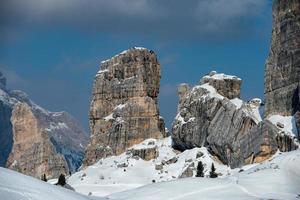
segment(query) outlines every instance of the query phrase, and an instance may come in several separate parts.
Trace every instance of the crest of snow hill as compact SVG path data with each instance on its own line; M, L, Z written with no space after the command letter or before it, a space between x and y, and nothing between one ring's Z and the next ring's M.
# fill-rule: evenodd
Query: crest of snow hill
M24 92L15 90L8 90L6 87L6 80L1 72L0 75L0 144L0 162L1 166L5 166L25 174L40 178L45 174L47 178L57 177L61 174L68 174L75 171L80 167L84 154L84 149L87 143L88 137L75 119L66 112L50 112L42 108L30 100Z

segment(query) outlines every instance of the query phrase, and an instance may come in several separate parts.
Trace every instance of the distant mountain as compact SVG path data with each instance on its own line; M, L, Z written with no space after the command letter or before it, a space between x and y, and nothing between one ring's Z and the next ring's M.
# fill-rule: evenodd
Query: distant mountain
M80 166L84 156L84 150L88 140L88 135L74 118L66 112L50 112L42 108L30 100L30 99L24 92L16 90L8 90L6 87L6 79L0 71L0 144L0 163L1 165L35 177L40 177L45 174L49 177L56 177L61 173L67 174L76 171Z

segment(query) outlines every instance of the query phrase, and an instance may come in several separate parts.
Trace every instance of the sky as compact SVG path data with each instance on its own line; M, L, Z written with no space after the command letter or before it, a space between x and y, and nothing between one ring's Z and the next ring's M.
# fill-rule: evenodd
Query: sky
M264 68L269 51L272 25L272 0L161 0L9 0L2 0L0 4L0 69L6 76L9 89L19 89L27 93L34 102L51 111L67 111L80 121L85 129L89 132L88 121L88 116L93 83L96 72L100 69L100 62L132 47L145 47L155 51L161 65L162 75L159 102L161 115L166 119L166 124L169 129L176 114L178 100L177 88L180 83L188 83L192 86L199 83L200 78L214 70L218 72L239 76L243 80L242 95L243 100L249 100L255 97L263 98Z

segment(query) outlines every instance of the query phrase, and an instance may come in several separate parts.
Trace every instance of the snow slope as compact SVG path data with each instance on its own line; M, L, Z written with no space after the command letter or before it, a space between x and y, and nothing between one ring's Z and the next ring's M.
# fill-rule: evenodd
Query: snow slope
M25 175L23 175L14 171L0 167L0 199L3 200L89 200L91 199L82 195L66 189L59 186L55 186ZM102 198L96 198L100 200Z
M93 165L72 175L67 181L76 191L85 195L90 193L94 196L105 196L117 192L119 192L135 188L149 184L166 181L175 180L190 166L192 166L193 173L195 176L198 161L202 161L205 169L204 171L206 176L208 177L212 162L216 165L217 173L222 177L228 176L232 171L229 167L214 161L205 148L196 148L182 152L179 152L172 149L171 144L171 137L161 140L149 139L140 144L133 147L135 149L152 148L156 145L160 155L155 159L148 161L140 159L127 153L124 153L118 156L115 156L104 159Z
M153 184L148 182L153 177L159 178L157 171L151 170L150 166L154 167L154 163L162 161L161 158L165 158L166 154L171 153L167 149L159 151L164 153L156 159L149 161L136 160L132 158L128 158L129 167L121 168L115 167L116 162L110 163L112 167L107 165L110 161L105 159L100 163L94 165L78 173L83 178L83 181L79 181L76 189L91 191L98 196L107 193L112 194L104 198L84 196L63 188L49 184L33 178L4 168L0 168L0 200L88 200L91 198L95 200L105 199L116 200L189 200L201 199L214 200L220 199L225 200L267 200L271 199L282 200L295 200L300 199L300 150L294 151L287 153L278 153L272 158L260 164L245 166L243 171L239 169L228 171L225 166L217 165L218 172L230 172L227 176L223 174L223 178L212 179L208 178L187 178L169 181L171 174L180 174L186 162L185 159L196 156L195 152L204 154L195 160L200 160L207 164L212 161L208 154L205 153L205 149L201 149L193 150L178 154L174 152L178 159L176 163L165 165L163 170L170 171L162 176L165 181ZM123 154L112 159L118 162L125 158ZM158 141L157 145L167 144L168 140ZM117 177L119 181L109 186L109 180L117 181ZM137 146L142 149L145 143ZM78 179L74 175L68 180L73 179ZM118 191L128 190L119 193L113 193ZM148 185L137 188L136 187L146 184ZM101 173L104 178L97 176ZM168 148L164 146L159 149ZM112 176L110 179L106 177ZM83 171L85 175L81 174Z
M260 200L264 199L289 200L293 200L300 199L300 150L294 151L293 152L278 154L271 159L261 164L257 164L242 172L237 172L227 178L219 179L195 178L180 179L180 180L161 183L148 185L140 188L119 193L113 194L107 197L107 199L116 200L170 200L190 200L201 199L214 200L218 199L227 200Z

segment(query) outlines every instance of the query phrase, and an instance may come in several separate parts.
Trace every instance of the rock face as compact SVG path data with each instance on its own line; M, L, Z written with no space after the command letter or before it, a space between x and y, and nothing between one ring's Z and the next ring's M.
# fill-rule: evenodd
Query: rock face
M299 97L300 93L299 89L300 79L300 0L275 0L273 7L273 21L272 42L269 57L266 65L265 76L265 87L266 109L266 117L271 115L278 114L285 116L291 116L300 110L300 104Z
M126 154L129 155L129 154L133 156L137 156L142 159L146 161L152 160L157 158L159 155L158 147L154 144L156 143L148 143L147 145L145 144L141 144L134 146L135 147L128 150L127 150Z
M43 130L38 121L32 110L28 105L24 103L20 103L15 106L13 110L12 118L13 130L13 141L14 139L13 149L9 157L7 164L8 167L15 170L25 174L37 177L41 177L45 173L49 177L57 177L61 174L68 174L69 170L65 158L61 155L57 153L54 146L50 141L48 134Z
M173 124L172 133L173 144L174 148L181 150L191 149L195 147L200 147L204 146L208 148L212 154L216 155L224 164L228 164L232 167L237 167L250 163L263 161L273 155L278 150L277 136L280 131L275 125L268 121L262 121L259 112L259 107L262 101L258 99L254 99L247 103L239 99L242 79L235 77L213 72L209 75L200 80L201 85L195 86L182 96L182 86L179 87L180 103L178 108L179 112ZM288 145L287 149L294 148L285 142L284 145Z
M154 52L143 48L134 48L125 51L109 60L101 62L101 70L97 73L94 84L92 100L90 112L90 125L92 134L90 143L87 148L84 165L89 165L94 163L101 158L113 155L117 155L125 152L127 148L139 143L148 138L161 138L165 136L164 120L159 115L159 110L157 105L160 83L160 65Z
M229 99L240 98L240 94L242 81L241 79L234 76L230 76L222 74L217 74L217 72L216 71L212 71L208 76L205 76L201 79L200 84L208 84L213 87L214 87L217 92L221 95L228 98Z
M178 178L186 178L193 177L194 175L195 168L195 164L193 163L191 163L182 173Z
M6 166L9 168L14 169L28 175L34 176L40 178L44 173L49 178L56 177L63 172L66 174L76 171L81 164L84 154L84 149L87 143L88 136L78 124L79 124L74 118L67 113L63 112L50 112L40 107L31 101L25 93L17 90L10 91L3 87L0 90L0 138L1 144L0 149L0 153L1 166Z

